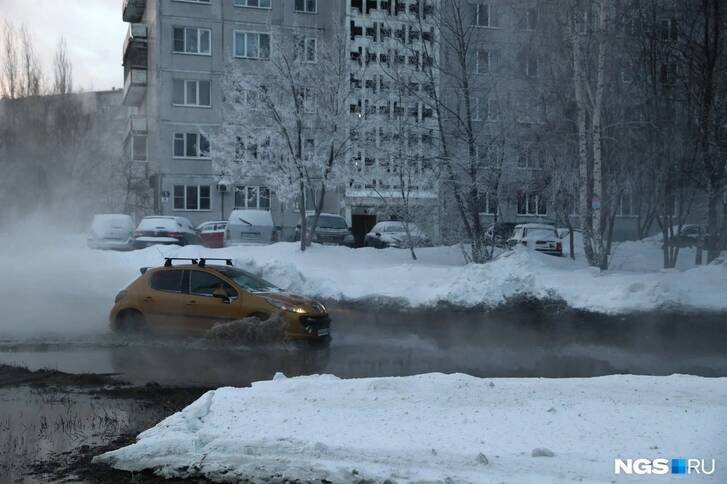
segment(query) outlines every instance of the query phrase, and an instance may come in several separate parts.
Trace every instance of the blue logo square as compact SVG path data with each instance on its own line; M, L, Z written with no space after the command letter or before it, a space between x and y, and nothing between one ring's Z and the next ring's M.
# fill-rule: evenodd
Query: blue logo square
M686 459L680 458L671 459L671 470L672 474L686 474Z

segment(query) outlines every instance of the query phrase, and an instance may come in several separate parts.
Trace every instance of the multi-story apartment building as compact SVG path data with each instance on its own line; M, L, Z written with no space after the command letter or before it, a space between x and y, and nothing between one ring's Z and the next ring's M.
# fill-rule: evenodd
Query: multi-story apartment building
M346 216L359 240L376 222L398 216L397 204L401 203L402 183L409 183L406 195L425 220L417 220L435 240L456 220L444 182L434 179L439 159L438 120L427 98L435 88L446 106L441 124L452 136L451 156L462 159L470 155L457 115L465 100L451 44L443 40L436 15L440 7L461 5L468 33L468 103L476 139L475 155L485 166L480 183L493 189L481 198L481 223L490 223L495 217L506 222L557 221L551 202L555 188L547 167L549 159L574 156L545 132L564 106L553 99L552 66L562 62L547 39L560 27L553 20L553 7L539 0L464 0L458 3L430 0L124 0L123 19L131 24L124 46L124 103L134 108L129 124L128 153L137 163L137 173L150 179L155 190L155 213L184 215L194 222L227 218L233 207L270 210L284 237L291 236L298 218L297 205L281 203L270 188L254 178L228 181L215 172L209 153L210 135L224 123L222 79L231 65L256 73L269 57L276 35L320 40L329 32L340 30L346 34L350 56L350 82L357 99L351 104L351 116L368 118L361 131L351 135L355 140L348 156L352 174L350 182L330 193L323 210ZM618 207L616 233L619 238L634 237L635 203L627 193ZM422 69L436 63L434 88ZM323 48L323 42L312 42L313 48Z
M215 172L209 154L209 133L220 127L223 121L221 82L226 70L233 62L253 73L270 57L269 49L276 35L315 38L338 28L350 39L352 88L360 90L360 99L350 107L354 117L366 110L379 120L365 136L376 135L376 147L361 145L349 156L361 166L360 176L328 197L323 209L345 215L360 238L377 221L394 216L386 207L396 203L396 187L387 159L391 157L381 145L405 136L392 132L390 120L405 118L418 128L410 129L405 141L407 149L433 142L422 127L432 128L431 112L411 96L393 95L390 74L383 72L394 60L402 71L415 74L422 59L416 43L431 41L433 25L422 32L406 26L425 18L430 23L431 3L412 0L380 1L294 0L125 0L122 16L130 25L124 48L124 102L137 110L131 117L127 151L147 173L157 191L156 213L184 215L195 223L213 219L226 219L233 208L253 208L271 210L276 224L284 228L283 234L290 235L297 221L297 208L277 200L273 191L253 179L233 181L230 186ZM436 207L437 186L417 187L416 196L429 200L431 206ZM403 41L407 47L396 46Z
M338 1L334 0L124 0L123 19L131 24L124 46L124 65L125 73L124 102L137 110L130 122L129 151L147 170L157 192L155 211L162 214L186 216L194 223L217 219L226 219L233 208L272 210L275 224L288 229L295 226L296 218L293 208L279 202L269 188L252 179L234 181L232 185L215 173L210 155L209 134L220 127L223 120L223 95L221 83L226 67L233 63L253 71L269 57L271 36L307 33L313 36L325 28Z
M368 117L357 136L349 157L354 170L351 183L345 187L343 202L355 234L364 234L379 220L386 220L402 216L402 204L409 207L408 217L413 218L436 238L439 231L439 185L434 178L434 160L431 155L436 149L435 132L438 126L432 106L424 101L431 86L423 72L424 66L436 62L434 0L348 0L347 4L347 29L350 41L351 86L358 100L351 106L351 115Z

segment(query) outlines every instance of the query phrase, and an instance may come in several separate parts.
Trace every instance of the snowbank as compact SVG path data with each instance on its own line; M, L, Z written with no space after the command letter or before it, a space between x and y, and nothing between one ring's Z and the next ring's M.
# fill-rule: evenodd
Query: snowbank
M345 247L314 246L302 254L294 243L279 243L267 246L247 246L212 250L199 247L160 246L128 254L138 266L159 264L162 256L198 257L203 256L233 258L235 265L259 274L284 289L311 296L335 301L389 300L412 306L432 306L445 303L468 307L501 305L516 297L533 297L541 299L561 299L574 308L613 314L676 307L687 309L727 310L727 264L716 264L680 271L599 271L586 267L583 262L549 256L522 248L504 253L496 260L487 264L464 264L459 247L438 247L418 250L419 260L413 262L405 250L350 249Z
M716 458L718 475L725 472L719 466L727 460L727 446L722 425L727 419L727 380L684 376L657 377L619 376L585 379L481 379L465 375L428 374L409 377L342 380L328 374L287 379L278 374L272 381L254 383L252 388L222 388L207 393L189 406L139 435L135 444L99 456L95 460L129 472L152 468L163 477L205 476L214 480L263 479L276 475L278 481L324 479L338 483L365 480L476 482L614 482L613 458Z
M0 236L0 266L4 269L0 282L0 307L4 308L0 322L0 337L9 333L107 333L108 314L116 293L138 276L140 267L161 265L165 256L232 258L237 265L259 274L285 289L311 296L337 301L386 300L413 306L433 306L443 302L467 307L500 305L517 296L561 299L574 308L614 314L640 310L645 311L667 307L690 309L727 310L727 263L682 270L658 271L661 255L655 242L623 243L614 250L614 270L601 272L587 268L582 259L556 258L522 249L507 253L491 263L483 265L465 265L459 246L418 249L418 261L412 261L407 250L314 246L302 254L294 243L214 249L199 247L156 246L133 252L90 251L85 245L85 237L56 235L50 228L42 236Z

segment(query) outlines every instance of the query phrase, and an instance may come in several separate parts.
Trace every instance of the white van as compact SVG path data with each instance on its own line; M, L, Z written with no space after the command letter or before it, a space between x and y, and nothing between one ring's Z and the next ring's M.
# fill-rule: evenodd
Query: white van
M135 226L130 215L122 214L97 214L94 217L87 236L87 244L89 248L94 249L123 250L131 250L134 245L134 230Z
M266 210L242 209L232 210L225 230L224 246L230 246L246 244L270 244L277 241L277 233L273 221L271 212Z

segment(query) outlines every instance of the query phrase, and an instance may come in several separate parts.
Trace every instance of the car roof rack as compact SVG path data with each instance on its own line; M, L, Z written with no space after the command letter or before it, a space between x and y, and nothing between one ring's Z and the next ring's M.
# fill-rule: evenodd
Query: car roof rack
M173 261L178 260L191 261L192 266L193 265L197 265L198 263L197 259L195 258L171 258L167 257L166 259L165 257L165 262L164 267L171 267Z
M226 258L200 258L199 261L199 267L205 267L207 261L223 261L225 262L227 266L232 266L232 259Z

